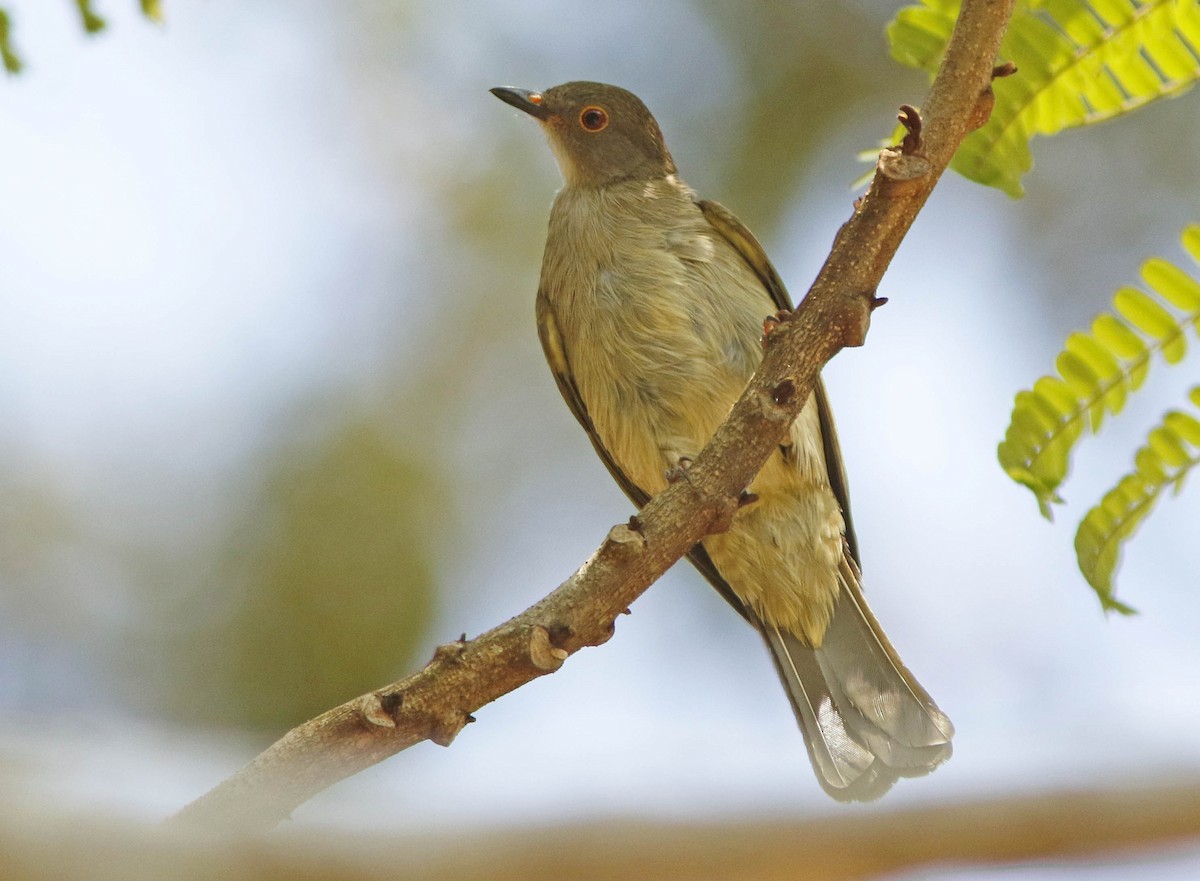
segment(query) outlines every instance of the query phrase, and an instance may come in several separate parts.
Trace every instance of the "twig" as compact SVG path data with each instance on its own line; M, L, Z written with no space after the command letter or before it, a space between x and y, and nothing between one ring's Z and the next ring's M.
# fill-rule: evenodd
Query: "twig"
M294 729L232 777L176 814L176 818L243 829L269 827L320 790L424 739L447 746L481 706L558 667L575 650L605 642L612 634L616 617L701 538L726 527L737 510L740 497L812 392L821 368L843 347L862 345L876 300L874 291L904 235L963 138L978 122L981 103L986 101L1000 40L1011 13L1013 0L966 0L928 99L923 123L901 148L883 152L871 189L839 232L828 259L801 305L767 337L763 362L732 411L686 474L649 502L631 525L617 525L588 562L550 595L515 618L477 638L440 647L427 667L403 680L350 701ZM915 111L905 108L913 132Z

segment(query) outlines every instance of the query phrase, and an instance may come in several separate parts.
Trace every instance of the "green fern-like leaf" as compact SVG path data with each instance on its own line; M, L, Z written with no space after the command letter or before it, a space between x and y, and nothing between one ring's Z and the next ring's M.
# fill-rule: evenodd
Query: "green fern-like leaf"
M1148 515L1165 489L1171 488L1178 494L1189 471L1200 463L1200 419L1193 413L1175 410L1167 413L1162 422L1149 433L1147 443L1135 453L1134 470L1124 476L1081 521L1075 539L1075 548L1080 569L1099 597L1105 609L1128 614L1133 609L1114 598L1114 578L1122 547ZM1188 392L1193 407L1200 408L1200 385Z
M996 89L996 102L988 122L964 141L950 167L972 180L1000 188L1015 198L1023 193L1020 178L1033 165L1028 142L1036 135L1053 135L1064 129L1106 120L1133 110L1159 98L1181 94L1200 79L1200 2L1196 0L1021 0L1000 49L1001 58L1015 62L1019 73ZM894 58L905 64L935 73L959 9L959 0L924 0L918 5L903 8L887 29Z
M1142 276L1148 291L1132 287L1121 287L1113 297L1114 313L1099 314L1088 332L1071 333L1055 362L1057 375L1041 377L1031 389L1017 394L1009 426L998 451L999 462L1012 479L1033 491L1044 516L1051 518L1051 505L1062 501L1057 491L1068 474L1073 447L1086 428L1097 432L1107 415L1120 413L1129 394L1137 390L1146 379L1154 353L1159 352L1167 363L1178 363L1187 353L1186 327L1200 328L1200 281L1162 258L1152 258L1142 266ZM1185 250L1200 265L1200 224L1185 228L1182 239Z

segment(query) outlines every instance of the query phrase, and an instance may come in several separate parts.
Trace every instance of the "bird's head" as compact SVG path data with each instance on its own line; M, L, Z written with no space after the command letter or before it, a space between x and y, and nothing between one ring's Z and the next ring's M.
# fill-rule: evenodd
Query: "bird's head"
M567 186L599 187L625 180L653 180L675 173L675 165L664 143L658 124L640 99L628 91L615 86L591 82L569 82L541 92L505 87L492 88L492 93L505 102L533 116L543 127Z

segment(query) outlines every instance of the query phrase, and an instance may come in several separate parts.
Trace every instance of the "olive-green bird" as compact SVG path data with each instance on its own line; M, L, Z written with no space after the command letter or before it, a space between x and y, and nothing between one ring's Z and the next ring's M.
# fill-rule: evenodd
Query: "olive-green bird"
M612 85L575 81L540 92L498 87L492 93L540 122L565 180L552 208L536 306L539 336L560 391L618 484L639 507L667 485L667 472L689 465L719 426L760 362L763 318L791 306L788 294L758 241L736 217L715 202L702 200L680 179L654 117L634 94ZM789 695L819 781L838 800L871 800L885 793L898 777L926 775L950 756L953 726L901 661L863 599L846 482L826 393L820 384L749 489L758 499L738 513L728 532L708 537L689 554L694 566L763 634Z

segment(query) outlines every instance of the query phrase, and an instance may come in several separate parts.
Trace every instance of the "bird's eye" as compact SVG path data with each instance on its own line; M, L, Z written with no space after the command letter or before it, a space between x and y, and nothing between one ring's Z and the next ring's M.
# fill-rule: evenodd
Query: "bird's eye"
M590 132L594 133L599 132L606 128L609 122L609 117L607 112L603 108L592 105L584 108L580 113L579 120L581 127Z

